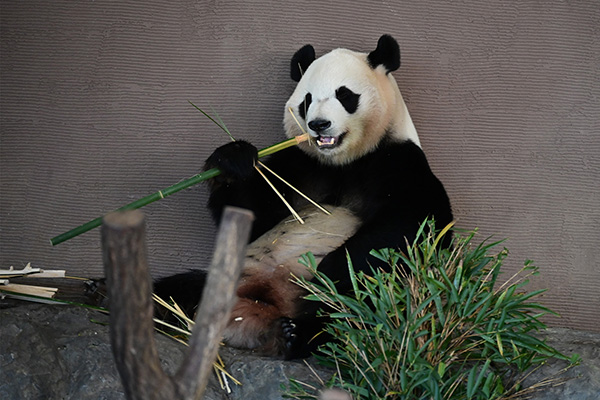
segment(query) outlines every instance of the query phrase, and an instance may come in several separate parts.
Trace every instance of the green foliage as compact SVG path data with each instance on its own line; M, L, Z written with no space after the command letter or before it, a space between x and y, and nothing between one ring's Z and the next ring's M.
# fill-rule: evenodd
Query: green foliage
M570 359L535 337L534 333L546 327L539 317L552 311L530 300L544 291L523 292L529 277L537 273L537 268L528 260L521 271L502 284L498 280L501 265L508 253L505 249L491 256L491 248L501 242L473 244L474 232L455 237L450 249L440 249L438 244L450 226L437 235L432 222L425 222L419 231L418 238L405 254L389 249L371 252L374 256L388 263L391 271L374 270L371 275L354 271L350 259L348 263L354 291L349 295L338 294L331 280L316 270L315 262L310 253L301 260L318 279L317 285L303 280L297 282L309 291L312 300L325 302L333 311L326 331L340 340L324 345L316 356L317 361L337 371L329 385L344 388L357 399L487 399L505 398L519 391L519 382L514 375L531 369L550 358ZM299 382L291 380L286 395L291 398L317 398Z

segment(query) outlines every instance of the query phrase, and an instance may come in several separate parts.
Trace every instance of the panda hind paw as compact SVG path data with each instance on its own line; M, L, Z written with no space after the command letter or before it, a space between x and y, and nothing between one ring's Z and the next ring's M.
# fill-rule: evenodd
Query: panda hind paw
M285 343L286 348L291 348L296 340L297 340L297 336L296 331L297 327L293 320L288 318L282 318L281 323L281 329Z
M292 319L286 318L281 318L280 322L281 326L281 331L284 347L283 351L284 353L284 358L287 360L291 359L298 358L299 343L297 330L298 328L296 323Z

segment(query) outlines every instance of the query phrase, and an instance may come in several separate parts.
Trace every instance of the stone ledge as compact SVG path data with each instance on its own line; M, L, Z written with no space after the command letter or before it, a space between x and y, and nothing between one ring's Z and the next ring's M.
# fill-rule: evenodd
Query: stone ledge
M71 306L33 304L9 300L0 300L0 392L3 398L14 399L55 399L108 400L125 399L112 357L106 315L88 309ZM303 362L289 362L256 356L251 353L228 348L223 348L221 353L229 372L242 382L242 386L231 385L232 393L228 395L222 390L213 376L203 398L210 400L219 400L223 399L268 400L281 398L279 390L281 383L286 383L289 377L315 382L313 375ZM554 347L567 354L578 353L582 358L582 364L568 371L563 377L574 378L559 386L546 388L530 398L536 399L555 400L573 399L582 400L596 400L600 391L600 334L562 329L550 329L543 334ZM157 333L156 338L163 367L169 373L174 373L183 358L185 347ZM535 372L524 382L528 385L553 375L566 365L562 361L552 361ZM318 368L319 373L326 377L327 371Z

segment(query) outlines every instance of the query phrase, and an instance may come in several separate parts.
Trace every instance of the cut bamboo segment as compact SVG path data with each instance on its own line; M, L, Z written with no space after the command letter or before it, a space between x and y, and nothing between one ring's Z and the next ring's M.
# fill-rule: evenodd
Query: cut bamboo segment
M43 269L40 273L31 274L24 277L31 278L65 278L66 276L66 270L47 270Z
M45 287L39 286L16 284L10 283L2 286L0 290L8 295L28 295L41 297L46 298L53 298L55 294L58 290L58 288Z

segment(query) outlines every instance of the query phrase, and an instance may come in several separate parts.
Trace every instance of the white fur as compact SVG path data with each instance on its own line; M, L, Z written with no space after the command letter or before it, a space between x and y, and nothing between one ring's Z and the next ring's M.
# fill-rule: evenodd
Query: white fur
M303 129L310 133L314 139L319 135L308 128L307 122L316 119L323 119L331 121L331 127L322 134L335 137L347 133L340 145L332 149L320 149L311 141L302 145L303 150L320 158L322 162L333 164L346 164L373 150L385 134L390 134L393 139L399 141L410 140L420 146L418 135L394 77L381 65L374 69L369 66L366 53L355 52L347 49L336 49L317 59L308 67L286 105L284 124L287 136L291 137L301 134ZM344 85L355 93L360 94L359 106L355 113L349 114L336 98L335 90ZM306 116L306 120L302 120L296 111L298 107L303 101L307 93L311 93L312 101ZM302 126L302 130L288 111L291 107Z
M284 220L250 244L247 248L243 273L238 288L238 300L232 310L230 321L223 334L225 342L234 347L254 349L262 347L262 351L275 355L279 349L277 342L279 332L265 332L265 326L273 328L273 322L282 317L296 316L298 312L297 308L298 300L306 294L301 287L293 282L292 276L308 279L312 278L310 271L298 261L309 249L318 263L328 254L343 244L358 228L360 221L349 209L322 204L332 214L326 215L310 205L298 211L306 223L300 224L293 219ZM269 301L258 301L247 295L248 288L255 288L254 292L259 288Z

